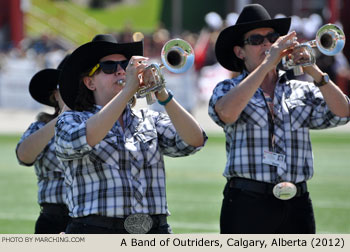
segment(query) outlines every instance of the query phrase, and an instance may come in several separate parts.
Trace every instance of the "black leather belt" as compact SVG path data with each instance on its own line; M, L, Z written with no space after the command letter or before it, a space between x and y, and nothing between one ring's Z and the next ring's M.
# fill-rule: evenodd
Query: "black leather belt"
M234 177L230 179L228 183L230 188L235 188L252 192L260 194L274 195L273 193L273 189L275 186L275 184L264 182L249 179L237 177ZM298 197L302 195L307 192L307 186L306 182L301 182L295 184L297 191L295 196L293 197Z
M45 214L60 215L68 215L69 210L68 209L66 205L64 204L45 203L44 203L42 203L41 205L40 203L41 213Z
M73 218L73 222L76 222L89 225L101 227L111 229L125 229L124 224L126 218L118 218L110 217L95 215L88 215L88 216L76 218ZM157 228L159 227L167 224L167 217L164 213L160 215L149 215L152 219L153 223L151 228Z

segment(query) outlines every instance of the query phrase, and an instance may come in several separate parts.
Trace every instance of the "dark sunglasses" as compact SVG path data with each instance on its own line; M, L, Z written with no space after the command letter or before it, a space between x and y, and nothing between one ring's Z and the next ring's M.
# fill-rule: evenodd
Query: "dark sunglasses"
M129 61L130 60L125 60L121 61L107 61L101 62L95 65L89 73L88 77L89 76L90 77L100 68L106 74L112 74L116 72L119 64L125 71Z
M273 43L278 39L280 35L276 32L272 32L274 33L268 33L268 34L264 36L259 34L255 34L250 36L246 39L244 41L244 45L248 44L251 45L260 45L264 42L265 38L271 43Z

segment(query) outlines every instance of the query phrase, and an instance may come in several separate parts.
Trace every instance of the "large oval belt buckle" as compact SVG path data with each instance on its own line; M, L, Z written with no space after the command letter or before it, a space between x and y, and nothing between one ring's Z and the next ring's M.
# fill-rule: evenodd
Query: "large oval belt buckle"
M273 193L275 197L281 200L288 200L294 197L295 196L297 192L297 188L296 187L293 183L289 182L281 182L277 184L276 184L273 189Z
M133 214L128 216L125 220L124 223L124 227L127 232L131 234L145 234L151 229L153 225L153 221L150 215L141 213L136 213L138 214Z

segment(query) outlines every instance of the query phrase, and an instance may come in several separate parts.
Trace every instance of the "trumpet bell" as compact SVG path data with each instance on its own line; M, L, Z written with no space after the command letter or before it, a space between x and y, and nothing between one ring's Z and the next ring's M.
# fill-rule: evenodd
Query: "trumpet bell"
M337 26L333 24L326 24L317 31L315 40L310 41L306 42L294 47L292 54L291 52L292 57L286 56L282 58L282 65L284 69L293 69L295 75L300 75L304 73L302 67L311 65L315 63L316 59L312 48L317 47L320 52L328 56L333 56L341 52L344 47L345 43L345 36L343 31ZM308 60L297 60L301 62L294 61L294 55L300 54L303 49L305 51L301 54L308 55Z
M170 71L174 73L182 73L190 69L194 62L194 51L189 43L181 39L172 39L166 43L163 47L161 51L161 56L162 64L157 64L155 63L147 66L142 74L144 84L140 87L136 94L136 98L141 98L146 97L147 103L149 105L155 102L154 92L158 91L165 87L165 80L161 70L162 67L166 67Z
M170 71L174 73L181 73L185 72L191 68L194 62L194 51L189 43L181 39L173 39L167 42L163 47L161 53L161 59L164 66Z
M316 44L318 48L321 53L329 56L333 56L337 54L342 51L345 45L345 35L343 31L337 26L333 24L326 24L319 29L316 35Z

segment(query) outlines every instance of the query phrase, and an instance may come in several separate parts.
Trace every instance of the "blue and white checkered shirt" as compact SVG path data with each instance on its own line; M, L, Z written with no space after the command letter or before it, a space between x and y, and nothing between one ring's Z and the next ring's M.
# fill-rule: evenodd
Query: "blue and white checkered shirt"
M96 105L94 111L90 112L67 111L60 116L56 126L56 149L57 155L63 162L65 169L65 177L67 185L67 203L72 217L80 217L94 214L111 217L124 217L134 213L161 214L169 214L166 199L166 185L163 155L174 157L184 156L192 154L201 149L190 146L183 141L176 132L168 116L164 114L145 109L137 111L131 110L128 105L123 114L124 126L124 132L118 121L102 141L93 147L89 146L86 139L86 121L102 108Z
M273 183L281 181L290 181L296 183L310 179L313 174L313 157L310 138L309 129L323 129L345 124L350 120L350 118L341 118L333 114L327 106L319 89L312 83L295 80L287 80L286 76L282 70L276 85L273 102L274 122L269 119L269 111L261 88L259 88L241 113L237 121L232 124L225 124L215 111L215 103L247 76L246 72L235 78L222 81L215 88L209 103L209 115L219 126L223 127L226 137L226 150L227 162L223 176L228 178L235 177L240 177ZM286 167L282 169L262 163L264 151L272 151L286 155ZM272 148L271 133L272 131L275 139L275 148ZM273 125L273 130L269 129L269 125Z
M64 179L63 168L59 160L57 159L55 151L54 138L52 138L42 152L39 154L34 163L35 171L38 181L38 204L44 203L65 204L65 200L66 196ZM22 136L16 148L16 154L19 144L21 143L29 136L41 128L45 126L45 122L37 122L32 123ZM19 164L26 166L31 166L34 164L28 164L21 162L17 157Z

